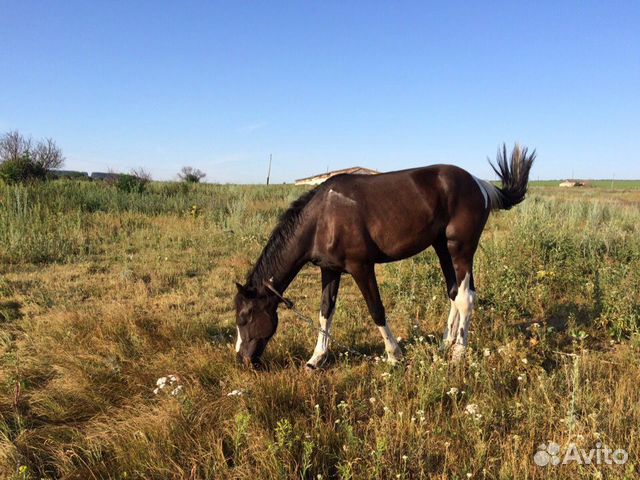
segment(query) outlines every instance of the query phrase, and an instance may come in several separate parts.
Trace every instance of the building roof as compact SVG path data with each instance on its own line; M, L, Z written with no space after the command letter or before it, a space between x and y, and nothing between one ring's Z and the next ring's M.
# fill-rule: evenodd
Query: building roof
M89 177L95 180L103 180L108 179L110 180L119 178L122 174L115 173L109 172L92 172L91 176Z
M341 174L355 174L374 175L380 173L375 170L357 166L344 169L336 170L295 180L296 183L301 182L317 179L327 179L333 176Z
M52 169L54 170L50 170L50 173L55 176L60 177L87 177L89 176L87 172L76 171L68 170L64 170Z

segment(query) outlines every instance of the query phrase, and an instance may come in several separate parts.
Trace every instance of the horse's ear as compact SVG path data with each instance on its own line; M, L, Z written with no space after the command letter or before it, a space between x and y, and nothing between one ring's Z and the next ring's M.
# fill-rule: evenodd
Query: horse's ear
M254 298L256 294L256 290L251 287L244 286L237 282L235 282L236 287L239 293L248 298Z

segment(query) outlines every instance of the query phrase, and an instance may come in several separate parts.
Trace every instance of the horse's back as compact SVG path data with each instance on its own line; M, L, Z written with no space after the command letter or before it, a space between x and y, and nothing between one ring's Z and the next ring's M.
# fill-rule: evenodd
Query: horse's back
M339 264L346 258L374 258L376 262L385 262L409 257L427 248L446 228L456 203L451 199L459 196L455 185L469 186L473 179L466 171L451 165L434 165L424 167L372 175L341 175L331 178L321 187L317 205L316 252L321 252Z

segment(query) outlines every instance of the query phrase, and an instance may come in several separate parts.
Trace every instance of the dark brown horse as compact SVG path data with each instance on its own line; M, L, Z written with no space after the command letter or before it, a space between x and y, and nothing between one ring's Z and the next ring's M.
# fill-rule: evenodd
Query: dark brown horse
M305 264L310 261L321 268L322 298L320 317L320 331L314 353L307 363L308 368L317 368L327 357L329 338L324 333L330 330L341 274L346 273L352 275L384 340L388 361L397 362L401 357L401 351L387 323L375 275L374 264L406 259L433 245L439 259L451 304L443 341L455 361L463 357L468 341L469 323L475 300L473 258L482 232L491 210L508 209L524 200L530 170L536 154L516 145L509 158L504 144L497 154L497 166L491 165L503 183L501 187L478 179L459 167L448 165L436 165L370 176L356 175L337 175L300 197L282 216L244 285L237 284L238 292L235 298L237 329L236 351L240 361L257 363L278 325L277 307L281 299L271 289L282 294Z

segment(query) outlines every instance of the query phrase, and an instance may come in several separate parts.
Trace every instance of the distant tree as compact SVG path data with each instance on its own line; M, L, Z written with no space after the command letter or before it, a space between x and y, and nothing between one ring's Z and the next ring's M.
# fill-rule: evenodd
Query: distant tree
M181 169L181 171L178 175L181 181L192 183L199 183L202 179L206 177L206 173L205 173L198 169L194 169L193 167L186 166Z
M31 139L25 138L22 134L17 131L12 131L4 134L0 138L0 163L10 160L16 160L25 156L31 152Z
M152 176L150 172L142 167L139 168L131 170L131 175L144 182L147 183L151 182L152 178Z
M61 167L64 162L62 151L52 139L48 138L38 142L34 146L31 138L27 138L17 131L10 131L0 137L0 177L11 183L25 181L33 179L45 179L50 170Z
M51 138L47 138L39 142L38 142L33 150L33 157L36 163L38 164L47 171L54 169L58 169L64 165L64 158L62 154L62 151Z

